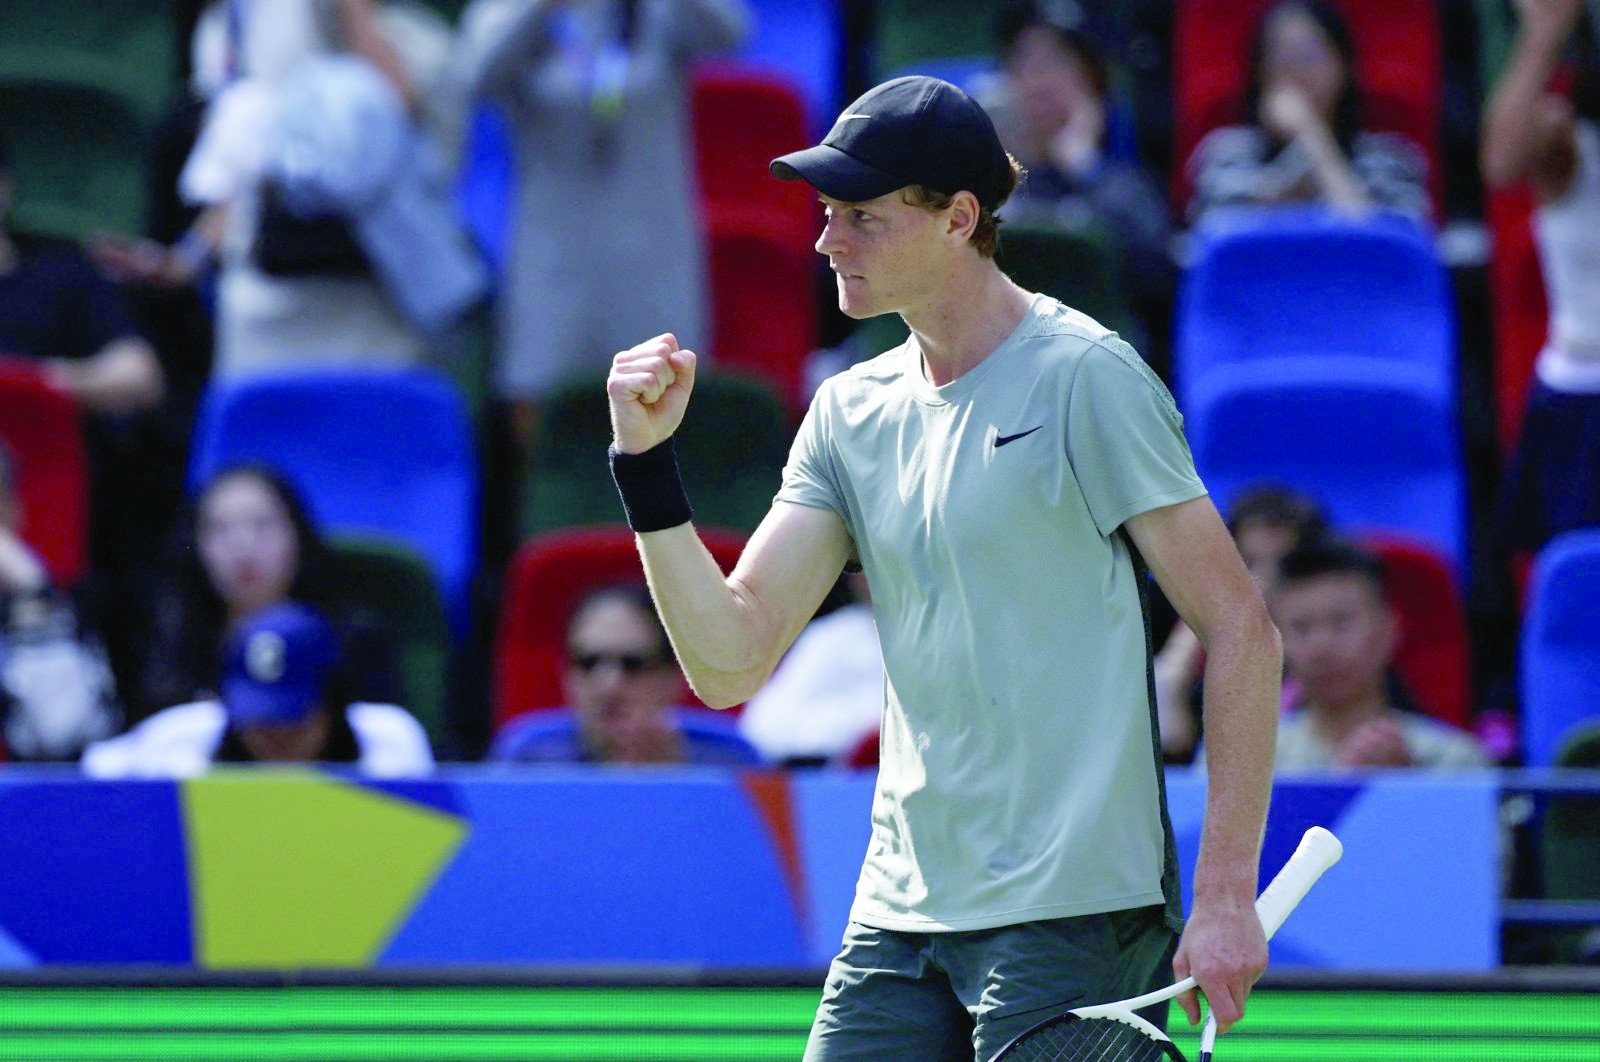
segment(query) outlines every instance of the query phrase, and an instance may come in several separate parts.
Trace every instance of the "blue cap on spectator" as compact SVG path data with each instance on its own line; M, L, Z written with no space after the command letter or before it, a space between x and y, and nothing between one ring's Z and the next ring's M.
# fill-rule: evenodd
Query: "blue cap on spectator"
M338 658L338 637L332 626L316 611L300 604L288 603L265 609L245 622L229 641L220 694L234 726L285 726L303 722L320 705L328 678Z
M781 156L770 163L771 173L783 180L802 179L827 196L847 202L864 202L910 185L921 185L947 195L970 190L983 208L997 208L1009 191L1010 162L989 116L980 105L957 86L933 77L911 76L888 80L865 93L845 109L821 144Z

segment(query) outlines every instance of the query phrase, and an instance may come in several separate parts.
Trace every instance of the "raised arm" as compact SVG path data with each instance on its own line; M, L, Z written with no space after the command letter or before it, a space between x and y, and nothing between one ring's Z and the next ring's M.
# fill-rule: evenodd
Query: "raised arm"
M1254 909L1260 846L1270 794L1281 679L1281 643L1261 598L1209 497L1203 497L1133 516L1124 526L1170 600L1206 649L1204 708L1209 785L1200 852L1194 879L1194 908L1174 963L1175 976L1195 975L1223 1032L1242 1016L1250 987L1267 965L1266 941ZM1193 992L1179 998L1192 1023L1199 1019Z
M1480 162L1484 179L1491 186L1505 185L1532 177L1548 199L1558 195L1571 175L1571 115L1558 100L1547 100L1544 94L1564 44L1582 10L1582 0L1519 0L1520 25L1511 55L1485 107L1481 139ZM1568 151L1560 151L1564 140Z
M762 687L784 652L814 613L848 559L850 542L842 520L833 512L779 501L754 534L730 577L724 576L688 521L670 452L670 439L682 420L693 385L696 356L665 334L617 355L607 385L614 432L614 467L642 556L650 589L681 665L697 695L711 707L729 707L749 699Z

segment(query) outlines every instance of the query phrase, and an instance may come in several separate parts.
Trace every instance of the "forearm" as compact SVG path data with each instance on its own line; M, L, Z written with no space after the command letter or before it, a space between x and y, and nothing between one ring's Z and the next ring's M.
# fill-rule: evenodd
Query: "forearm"
M636 535L648 583L680 664L696 694L711 707L720 708L742 703L756 692L771 672L770 648L756 603L745 588L725 577L690 523L676 527Z
M1371 201L1331 132L1322 126L1301 133L1300 140L1310 155L1314 180L1323 199L1335 207L1348 210L1361 210L1371 205Z
M400 57L385 35L371 0L341 0L337 10L341 30L350 51L367 59L392 83L404 100L408 108L414 108L417 102L409 75Z
M1195 903L1254 903L1260 846L1270 796L1281 683L1281 645L1276 629L1263 617L1248 625L1235 626L1208 646L1205 685L1205 716L1208 782L1207 806L1195 879Z
M55 384L88 408L112 412L125 412L148 408L160 401L164 388L163 375L154 351L142 339L126 338L112 343L82 362L60 361L53 363L52 372Z
M1481 137L1480 163L1484 179L1489 185L1503 185L1520 179L1526 175L1535 151L1535 123L1530 120L1530 114L1549 81L1560 51L1561 40L1549 32L1519 32L1506 68L1485 109Z

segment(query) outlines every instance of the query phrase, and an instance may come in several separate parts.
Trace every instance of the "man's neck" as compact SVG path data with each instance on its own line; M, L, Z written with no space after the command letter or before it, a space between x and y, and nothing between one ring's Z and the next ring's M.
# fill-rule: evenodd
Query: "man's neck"
M956 265L937 287L936 294L919 307L901 312L923 355L927 377L936 386L946 384L970 371L996 350L1023 320L1033 297L1013 283L988 259L975 256Z
M1358 697L1337 704L1307 700L1305 709L1318 734L1331 744L1336 746L1363 725L1373 720L1385 717L1393 710L1383 689L1378 687Z

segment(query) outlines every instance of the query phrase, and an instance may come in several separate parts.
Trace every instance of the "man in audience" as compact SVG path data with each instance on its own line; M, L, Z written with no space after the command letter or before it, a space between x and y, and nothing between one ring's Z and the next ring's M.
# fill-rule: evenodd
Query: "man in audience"
M348 765L370 775L390 778L429 774L434 761L422 726L406 711L394 705L353 702L344 694L341 645L335 629L317 611L292 601L263 610L246 620L228 641L219 699L171 707L152 716L126 735L90 746L82 760L85 772L96 777L183 777L198 774L218 763L320 763Z
M1300 684L1299 706L1280 723L1275 768L1279 773L1360 768L1472 768L1488 766L1486 755L1472 736L1418 714L1402 711L1392 704L1386 677L1397 643L1398 620L1385 601L1380 560L1355 545L1330 537L1303 541L1281 559L1278 583L1268 598L1282 636L1287 670ZM1425 700L1427 690L1416 691Z
M1000 46L1006 101L996 116L1003 143L1028 171L1001 216L1014 224L1079 227L1085 219L1102 223L1114 236L1124 257L1123 284L1147 336L1126 337L1150 359L1164 365L1175 273L1168 249L1171 224L1165 195L1149 175L1132 162L1111 157L1106 146L1108 65L1094 36L1087 30L1087 14L1077 5L1035 0L1014 0L1001 9L994 26Z
M154 350L135 332L114 289L78 254L58 248L24 249L7 224L16 186L8 146L0 140L0 354L35 361L52 382L90 410L114 413L135 411L153 406L163 394L163 374Z
M590 594L578 606L569 622L563 684L569 708L534 711L509 723L491 749L491 759L531 763L692 764L752 765L760 761L757 753L728 722L707 711L677 707L686 689L660 621L643 584L606 587Z

